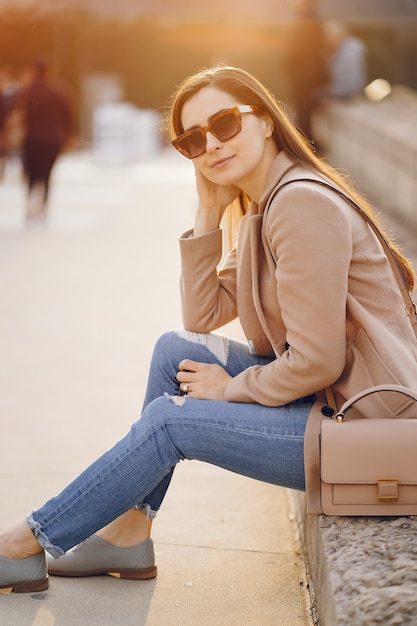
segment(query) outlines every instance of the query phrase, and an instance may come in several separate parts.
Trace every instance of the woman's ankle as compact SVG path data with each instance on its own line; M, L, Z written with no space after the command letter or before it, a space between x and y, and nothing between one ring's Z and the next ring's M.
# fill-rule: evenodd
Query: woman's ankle
M43 551L43 549L38 542L32 532L26 521L24 520L3 532L0 536L0 556L12 559L20 559L27 558Z
M96 533L100 538L114 546L119 547L131 547L149 539L150 537L152 522L143 512L136 509L132 509L115 520Z

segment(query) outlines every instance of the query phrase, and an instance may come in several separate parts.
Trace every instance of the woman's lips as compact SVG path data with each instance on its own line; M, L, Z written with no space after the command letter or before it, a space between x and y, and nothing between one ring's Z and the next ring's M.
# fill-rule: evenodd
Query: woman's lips
M234 157L232 156L224 158L223 158L216 161L211 164L212 169L213 168L217 168L219 169L227 165Z

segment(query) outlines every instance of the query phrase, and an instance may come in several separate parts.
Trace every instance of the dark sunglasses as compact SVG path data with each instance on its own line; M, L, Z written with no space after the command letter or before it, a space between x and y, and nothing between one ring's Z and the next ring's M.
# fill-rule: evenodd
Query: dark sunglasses
M241 114L258 112L259 108L255 105L239 105L220 112L213 116L210 122L207 126L203 127L194 128L182 134L172 141L172 145L182 154L189 159L193 159L203 154L206 150L206 134L209 132L222 142L230 139L237 135L241 130L242 125Z

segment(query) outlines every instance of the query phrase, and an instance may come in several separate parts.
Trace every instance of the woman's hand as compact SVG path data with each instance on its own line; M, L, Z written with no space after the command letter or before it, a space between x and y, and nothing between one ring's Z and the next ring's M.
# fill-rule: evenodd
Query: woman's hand
M225 369L216 364L208 364L185 359L179 363L179 371L177 374L177 379L180 383L181 390L193 398L205 400L224 400L224 393L227 386L232 377L227 373Z
M219 228L221 220L226 209L239 195L241 191L237 186L222 186L210 181L195 165L196 185L197 191L199 198L199 205L197 210L193 235L198 236L203 235Z

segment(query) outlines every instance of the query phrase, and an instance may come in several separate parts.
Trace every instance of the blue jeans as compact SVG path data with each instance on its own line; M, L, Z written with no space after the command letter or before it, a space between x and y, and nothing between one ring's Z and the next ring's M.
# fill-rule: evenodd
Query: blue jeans
M227 339L224 359L220 358L205 345L185 338L173 330L163 335L156 344L150 368L149 379L142 416L132 426L128 434L100 457L61 492L26 518L40 544L56 558L131 508L136 507L144 509L152 518L160 507L177 463L185 459L197 459L266 482L300 490L304 490L303 437L311 402L301 400L282 407L267 407L262 405L186 398L183 404L176 403L180 391L176 375L179 363L184 357L203 362L220 364L233 376L255 364L267 364L271 359L252 355L245 344Z

